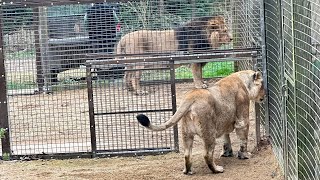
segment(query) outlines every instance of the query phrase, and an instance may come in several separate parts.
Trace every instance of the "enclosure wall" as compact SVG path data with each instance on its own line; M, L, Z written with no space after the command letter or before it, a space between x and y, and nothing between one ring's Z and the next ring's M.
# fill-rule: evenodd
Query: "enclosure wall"
M270 134L274 150L284 171L286 179L319 179L319 151L319 127L320 123L319 116L320 109L319 102L319 75L320 71L319 50L319 1L293 0L292 1L282 0L277 1L271 0L265 0L266 43L269 96Z

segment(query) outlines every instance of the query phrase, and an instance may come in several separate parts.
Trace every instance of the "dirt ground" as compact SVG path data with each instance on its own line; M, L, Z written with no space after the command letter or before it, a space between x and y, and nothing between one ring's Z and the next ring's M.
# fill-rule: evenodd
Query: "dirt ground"
M151 156L127 157L100 158L90 159L47 160L19 161L0 161L0 179L28 179L32 180L39 179L107 179L105 180L114 179L208 179L231 180L253 180L283 179L280 168L274 156L270 145L265 141L262 142L262 146L258 151L255 147L255 126L253 112L251 112L250 125L251 127L249 135L249 149L253 155L251 159L245 160L239 160L235 157L227 158L220 158L219 155L222 150L222 142L219 138L216 148L215 155L215 160L218 165L224 166L225 172L220 174L212 174L206 165L202 156L202 142L196 138L193 150L193 170L195 174L191 176L185 176L182 172L184 166L183 147L180 146L180 153L171 153L163 155ZM193 86L189 84L177 85L177 103L179 103L184 93ZM234 154L239 148L239 141L233 132L231 137Z
M4 162L0 163L0 179L28 179L32 180L39 179L48 179L52 180L57 179L104 179L108 180L115 179L123 180L128 179L196 179L243 180L265 180L274 179L278 180L283 179L279 173L280 171L272 152L270 146L265 146L259 151L253 153L253 157L248 160L238 160L236 157L216 159L217 164L224 166L226 172L219 174L212 174L205 164L198 146L193 153L193 169L195 174L191 176L184 175L182 172L184 162L182 153L172 153L164 155L136 157L120 157L114 158L92 159L53 160L22 161Z

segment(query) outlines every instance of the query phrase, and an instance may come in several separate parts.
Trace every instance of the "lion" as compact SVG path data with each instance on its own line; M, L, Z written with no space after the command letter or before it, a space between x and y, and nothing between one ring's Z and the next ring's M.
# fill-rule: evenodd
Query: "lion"
M141 30L132 32L127 34L121 38L116 47L116 54L121 55L129 55L151 53L163 53L182 52L197 53L212 49L216 49L222 45L230 43L233 40L227 27L223 16L212 16L210 17L201 17L193 20L181 26L171 30L165 30L161 31L157 30ZM127 70L125 74L125 80L128 90L134 91L136 95L143 95L149 92L142 91L140 85L141 71L132 71L133 67L127 67ZM207 88L207 84L202 78L202 67L207 63L193 63L191 66L195 88ZM134 69L143 69L144 65L138 64ZM174 67L180 66L178 65Z
M247 146L249 126L249 109L250 101L263 102L265 97L265 93L262 75L260 71L245 70L234 73L216 82L212 87L205 89L194 89L187 93L182 101L181 105L173 116L163 124L157 125L152 124L147 116L140 114L136 116L140 124L152 131L162 131L176 125L180 120L184 148L185 164L184 174L192 174L191 167L191 155L194 136L197 135L204 141L204 159L210 170L214 173L220 173L224 171L224 168L215 164L213 160L214 149L216 143L216 139L223 136L224 140L224 150L221 156L228 157L234 156L233 155L229 134L235 129L237 135L240 140L240 149L238 152L238 159L247 159L251 156L247 150Z

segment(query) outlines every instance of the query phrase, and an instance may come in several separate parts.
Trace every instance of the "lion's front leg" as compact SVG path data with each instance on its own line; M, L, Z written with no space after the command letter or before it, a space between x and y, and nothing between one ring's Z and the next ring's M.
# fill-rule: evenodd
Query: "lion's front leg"
M237 101L237 112L236 110L237 116L234 127L237 129L246 128L246 127L249 123L249 112L250 106L253 104L250 102L248 103L245 101L247 103L244 103L240 100L244 100L246 99L244 98L240 96L241 97L236 97L241 101Z
M195 87L200 89L203 88L208 88L208 86L204 80L203 81L202 74L202 66L204 66L200 63L193 63L191 66Z
M238 152L238 158L241 159L249 159L251 157L251 153L248 152L247 149L248 134L249 130L249 125L248 123L245 127L241 128L236 128L236 133L240 140L240 150Z

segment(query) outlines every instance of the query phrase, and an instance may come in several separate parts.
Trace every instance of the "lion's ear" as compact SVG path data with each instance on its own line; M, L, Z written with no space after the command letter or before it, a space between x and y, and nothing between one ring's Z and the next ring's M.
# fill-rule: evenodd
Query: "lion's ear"
M262 77L262 73L260 71L256 71L253 75L253 80L261 79Z

